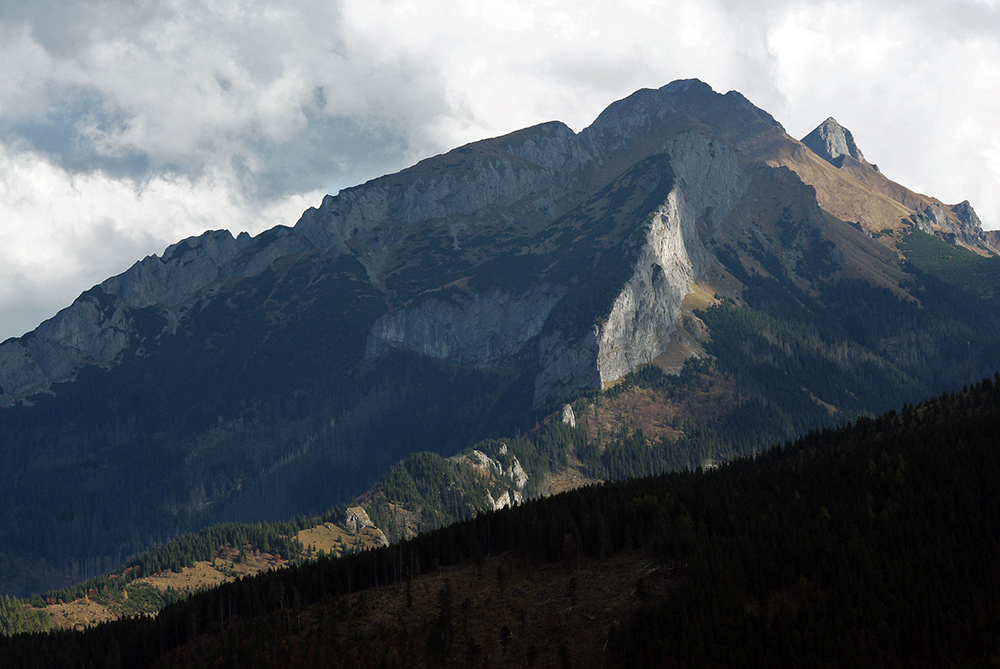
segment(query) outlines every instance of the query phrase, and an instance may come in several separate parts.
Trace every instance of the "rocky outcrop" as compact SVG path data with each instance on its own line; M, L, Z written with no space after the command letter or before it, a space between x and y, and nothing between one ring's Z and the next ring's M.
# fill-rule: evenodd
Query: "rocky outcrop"
M344 528L350 532L356 533L361 529L367 527L376 527L366 512L361 506L356 506L347 508L343 524Z
M566 425L572 428L576 428L576 417L571 404L563 404L561 415L561 422Z
M524 490L528 480L528 476L517 457L509 453L506 444L500 444L497 458L492 458L476 448L452 460L460 464L464 463L477 471L487 482L486 503L494 510L524 502ZM506 468L502 460L508 461Z
M996 246L982 229L980 219L968 201L950 207L934 201L910 217L914 226L924 232L941 237L950 243L963 246L975 250L997 252Z
M860 162L866 162L864 157L857 145L851 132L840 124L831 116L800 141L815 153L835 166L840 167L846 155Z
M388 539L382 530L376 527L365 510L361 506L348 507L342 525L349 532L357 534L366 529L375 535L376 541L383 546L389 546Z

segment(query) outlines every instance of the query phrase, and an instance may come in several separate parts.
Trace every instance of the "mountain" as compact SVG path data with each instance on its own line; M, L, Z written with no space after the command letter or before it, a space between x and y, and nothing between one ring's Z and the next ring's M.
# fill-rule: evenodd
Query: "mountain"
M837 122L834 118L830 117L800 141L817 155L837 167L842 167L848 157L859 163L867 164L860 150L857 146L852 133Z
M817 130L834 161L787 135L780 124L737 92L721 94L691 79L639 92L613 104L580 134L555 121L468 145L323 199L292 227L280 226L254 237L214 231L179 243L94 287L30 334L0 343L0 486L8 497L0 518L0 590L37 592L109 571L130 555L209 523L285 519L322 510L359 494L416 451L451 456L482 440L522 435L568 400L594 432L580 458L598 479L661 466L688 467L755 451L769 443L968 383L1000 368L996 249L969 204L948 205L895 184L862 158L849 133L829 121ZM671 424L657 427L656 458L646 458L649 444L629 431L644 396ZM529 477L551 474L552 458L538 453L523 463ZM712 404L696 404L686 393L696 387ZM610 419L605 407L613 400L622 408Z
M993 567L1000 547L1000 455L994 438L1000 426L1000 378L999 374L962 391L834 429L821 430L755 458L735 461L708 472L683 472L595 486L479 516L406 542L337 559L323 559L228 583L165 608L157 616L126 619L85 631L0 637L1 666L436 666L455 664L479 666L858 666L873 667L990 666L1000 652L1000 638L993 632L1000 621L1000 577Z

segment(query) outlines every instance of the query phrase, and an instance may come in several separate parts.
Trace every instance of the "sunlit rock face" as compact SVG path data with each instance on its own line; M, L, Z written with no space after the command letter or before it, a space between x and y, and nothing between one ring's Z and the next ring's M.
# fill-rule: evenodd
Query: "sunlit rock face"
M856 144L852 133L837 122L834 118L830 117L805 137L801 141L821 157L838 167L844 156L849 156L859 161L865 161L864 156Z

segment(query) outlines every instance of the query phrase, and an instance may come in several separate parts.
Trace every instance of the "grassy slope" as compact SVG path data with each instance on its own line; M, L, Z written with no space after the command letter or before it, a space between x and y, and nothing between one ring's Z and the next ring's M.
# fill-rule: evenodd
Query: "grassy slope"
M10 599L11 604L24 607L26 621L35 621L11 627L11 631L42 631L50 629L83 629L127 616L154 614L168 604L230 581L326 555L339 556L381 546L385 536L375 527L348 528L326 520L297 531L290 527L278 527L291 542L282 542L284 554L253 537L241 546L211 544L211 559L200 560L184 557L174 566L143 573L142 564L149 559L149 554L131 560L125 568L76 586L34 597L26 601ZM205 533L180 536L160 549L158 553L173 553L173 547L184 546Z

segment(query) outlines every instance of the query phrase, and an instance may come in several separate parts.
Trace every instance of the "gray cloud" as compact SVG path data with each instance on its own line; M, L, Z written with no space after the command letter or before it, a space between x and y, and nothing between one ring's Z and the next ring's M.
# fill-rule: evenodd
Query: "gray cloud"
M93 136L113 135L127 129L129 119L124 110L114 107L96 87L71 85L52 91L45 99L46 114L11 122L0 118L0 142L44 154L56 164L71 172L88 172L100 170L116 177L139 179L150 169L150 156L137 148L129 147L113 152L102 151L94 142Z
M433 68L414 60L386 60L371 38L346 34L339 4L319 1L284 5L250 1L205 5L201 3L62 2L22 3L13 11L0 14L4 34L20 36L20 57L30 60L31 82L16 82L21 106L4 108L0 114L0 138L6 145L39 152L69 172L101 170L111 176L142 181L160 173L197 177L207 170L232 166L247 198L270 200L349 178L356 173L373 173L395 168L427 151L420 129L444 111L443 88Z

